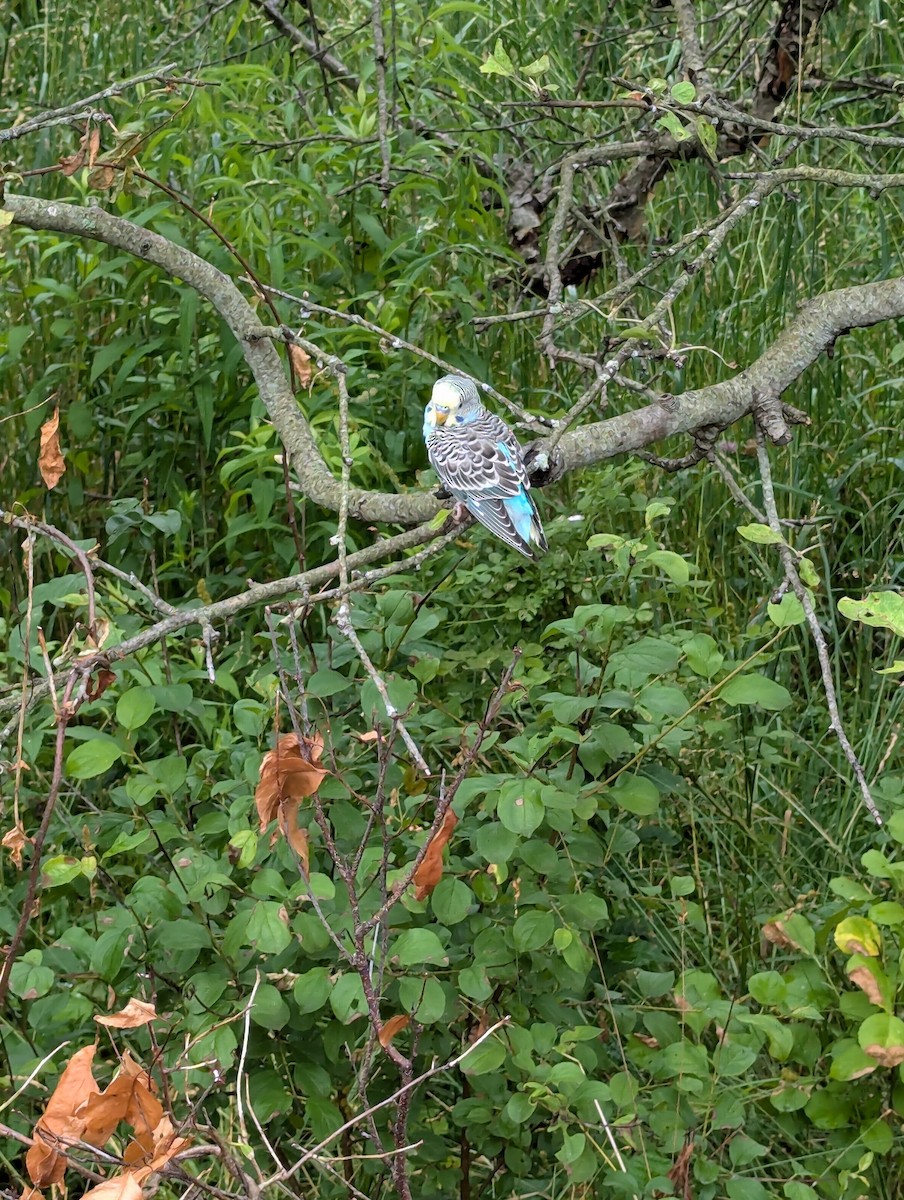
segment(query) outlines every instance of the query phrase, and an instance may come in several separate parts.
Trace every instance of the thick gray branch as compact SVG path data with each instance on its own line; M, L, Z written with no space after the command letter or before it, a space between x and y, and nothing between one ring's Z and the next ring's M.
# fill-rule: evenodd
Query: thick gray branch
M287 452L304 494L316 504L338 511L341 485L324 463L309 426L290 387L286 370L271 340L257 336L261 322L232 279L193 252L96 206L84 207L18 195L6 195L2 206L14 214L15 222L36 230L50 230L90 238L116 247L157 266L171 276L180 278L209 300L229 326L240 345L257 384L262 401ZM434 499L424 494L400 496L350 489L349 513L364 520L415 524L430 519L439 508Z
M557 444L565 471L586 467L623 453L643 449L667 437L707 426L727 427L749 413L764 396L779 397L845 331L904 316L904 277L831 291L806 302L799 314L761 357L731 379L607 419L566 432ZM81 207L29 197L7 195L4 204L20 225L92 238L136 255L189 284L212 303L239 341L276 430L288 452L302 491L313 503L338 512L342 487L326 466L291 389L280 356L269 338L262 337L259 319L230 278L188 250L97 207ZM441 505L427 492L392 494L350 489L349 515L366 520L412 525L431 519Z
M565 433L559 444L567 470L586 467L619 453L642 449L666 437L711 425L727 427L751 411L764 395L780 396L840 335L854 328L865 327L904 316L904 277L827 292L804 303L799 314L755 362L731 379L672 398L664 397L662 405L655 404Z

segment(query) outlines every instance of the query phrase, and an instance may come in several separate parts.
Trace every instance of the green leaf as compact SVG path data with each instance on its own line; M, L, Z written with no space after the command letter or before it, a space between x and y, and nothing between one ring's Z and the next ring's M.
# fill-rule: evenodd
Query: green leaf
M529 837L540 825L544 816L544 804L534 789L527 786L516 788L508 788L501 794L497 804L497 814L504 827L513 833L525 838Z
M680 585L688 584L691 573L691 566L686 560L676 553L665 550L654 550L644 555L644 561L659 567L672 581Z
M760 523L752 523L738 527L737 531L745 540L762 545L786 544L785 539L778 533L774 531L767 525Z
M871 1057L852 1039L844 1039L836 1044L832 1050L832 1061L829 1072L829 1078L835 1080L844 1082L853 1080L870 1074L877 1069L876 1060Z
M131 731L144 725L154 711L155 705L154 698L146 689L138 687L132 687L122 694L117 703L116 710L117 721L125 728Z
M447 997L440 982L435 978L428 976L423 978L404 977L399 980L399 996L402 1007L421 1024L427 1025L439 1022L444 1016L447 1005Z
M791 703L792 697L786 688L765 676L747 673L729 680L719 692L719 697L726 703L734 706L747 705L757 705L769 711L780 711Z
M288 917L286 911L279 903L272 901L258 901L254 906L247 925L247 937L249 944L263 954L267 955L278 954L288 946L292 940L288 925Z
M537 77L548 71L550 67L550 59L548 54L544 53L540 57L529 64L521 67L519 74L530 77Z
M476 899L471 889L460 879L453 877L447 877L442 879L432 894L430 902L432 910L437 920L447 926L456 925L463 921L473 906L476 906Z
M635 973L635 978L641 995L645 998L652 999L669 993L674 989L675 979L675 971L655 972L638 969Z
M700 144L708 158L713 162L718 162L717 148L718 144L718 133L712 122L702 116L696 116L694 123Z
M748 989L751 995L759 1004L769 1007L780 1007L786 1002L788 990L784 979L777 971L766 971L752 975L748 982Z
M770 1200L770 1196L765 1187L758 1181L750 1178L734 1177L727 1181L725 1187L728 1200Z
M274 1031L281 1029L288 1023L290 1016L290 1011L281 994L274 985L263 983L258 988L251 1011L251 1018L254 1023L266 1029Z
M795 1181L788 1181L783 1186L783 1193L787 1200L819 1200L818 1194L810 1185Z
M897 809L888 819L886 825L888 831L897 843L904 844L904 809Z
M82 875L82 866L80 860L71 856L59 855L50 858L42 864L41 885L46 888L63 886Z
M310 696L325 698L335 695L353 686L354 681L341 673L331 668L324 667L312 674L306 682L305 690Z
M851 620L856 620L873 627L886 628L898 636L904 636L904 592L884 591L877 593L872 593L860 600L844 597L838 601L839 611Z
M689 81L680 81L672 86L670 90L670 97L678 104L688 104L694 101L696 94L696 87Z
M337 1019L343 1024L348 1024L356 1018L367 1015L368 1010L361 979L356 972L345 972L338 976L329 994L330 1004Z
M688 131L677 116L671 112L666 112L656 121L656 125L664 129L674 137L676 141L681 142L688 140L690 135ZM648 332L645 336L649 336Z
M900 1065L904 1060L904 1022L892 1014L882 1012L865 1018L858 1031L858 1043L865 1053L881 1066L892 1067Z
M497 39L494 51L480 67L480 72L487 75L494 74L512 78L515 74L514 65L503 45L501 39Z
M555 924L555 918L551 912L533 909L524 912L515 920L512 931L513 942L516 950L520 952L535 951L547 944L553 935Z
M390 951L392 957L396 958L401 966L406 967L425 964L448 965L448 955L439 938L433 930L424 928L416 928L403 931L394 942Z
M767 611L770 619L777 628L784 628L805 623L807 619L802 603L794 593L788 591L778 604L772 603L767 603Z
M652 780L644 776L625 773L618 777L611 790L611 795L619 807L636 815L649 816L658 810L660 798L659 792Z
M695 674L708 679L713 677L720 669L724 661L724 656L715 641L710 635L701 633L695 635L682 643L681 650L686 656L688 665Z
M470 1075L481 1075L497 1071L505 1060L507 1052L506 1047L497 1034L488 1038L469 1052L461 1064L461 1070Z
M477 853L488 863L505 863L510 859L519 841L517 834L498 822L491 821L481 826L474 837L474 847Z
M54 983L54 971L40 963L41 951L30 951L12 965L9 981L9 991L23 1001L34 1000L49 993Z
M123 751L116 741L105 735L100 735L82 743L68 755L66 763L66 773L73 778L78 779L94 778L104 773L123 756Z
M301 1013L312 1013L320 1011L326 1004L332 990L332 983L328 967L315 967L299 975L293 985L293 998L298 1008Z

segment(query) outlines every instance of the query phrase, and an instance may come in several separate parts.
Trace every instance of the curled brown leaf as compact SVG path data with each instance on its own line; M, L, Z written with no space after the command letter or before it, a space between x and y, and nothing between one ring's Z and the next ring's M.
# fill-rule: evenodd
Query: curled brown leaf
M26 1156L26 1166L32 1182L39 1187L61 1182L66 1168L65 1149L73 1142L80 1139L85 1127L83 1111L90 1097L99 1093L99 1088L93 1076L92 1065L96 1047L91 1045L74 1053L66 1065L42 1115L38 1119L34 1132L34 1141Z
M443 870L443 853L459 820L450 806L444 815L441 826L428 845L425 857L415 872L413 879L415 886L415 898L420 901L426 899L441 881Z
M104 1016L95 1016L94 1019L97 1023L105 1026L123 1029L128 1028L137 1028L145 1025L157 1017L155 1006L136 998L131 998L119 1012Z
M254 794L261 832L265 831L272 820L278 818L280 829L298 855L306 878L309 872L309 843L307 830L300 827L298 819L301 801L309 798L316 793L328 771L319 764L323 749L323 742L319 735L300 741L294 731L280 738L275 749L265 755L261 764L259 781Z
M66 465L60 448L58 431L59 427L59 407L57 406L50 417L42 424L40 434L40 448L38 464L41 475L46 487L50 489L54 488L66 470Z
M381 1046L385 1048L390 1044L394 1037L409 1025L410 1021L410 1017L406 1014L399 1014L390 1018L383 1024L378 1037Z

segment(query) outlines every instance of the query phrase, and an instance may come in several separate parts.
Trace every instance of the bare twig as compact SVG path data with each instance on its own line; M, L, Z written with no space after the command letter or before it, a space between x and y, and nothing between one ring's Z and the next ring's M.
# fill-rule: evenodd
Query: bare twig
M307 1162L319 1155L320 1151L347 1131L363 1121L368 1117L388 1106L397 1104L402 1093L412 1091L437 1074L454 1069L477 1047L509 1023L510 1018L506 1016L493 1024L461 1053L450 1060L438 1065L434 1065L389 1096L373 1105L367 1110L350 1119L313 1147L305 1152L292 1166L264 1181L262 1185L262 1190L291 1177Z
M16 125L0 131L0 143L14 140L43 128L70 123L75 120L98 119L109 120L106 113L98 112L92 107L100 102L144 83L156 81L164 84L170 81L171 74L176 67L177 63L169 63L154 71L141 74L111 85L100 91L73 103L56 109L44 111Z
M830 725L855 776L863 802L877 824L882 826L883 821L874 800L863 768L848 738L841 718L828 647L809 593L800 578L793 552L782 537L778 549L786 577L803 608L817 652L823 686L830 717ZM768 452L763 432L757 428L757 453L763 492L764 507L770 528L781 537L781 529L775 498Z

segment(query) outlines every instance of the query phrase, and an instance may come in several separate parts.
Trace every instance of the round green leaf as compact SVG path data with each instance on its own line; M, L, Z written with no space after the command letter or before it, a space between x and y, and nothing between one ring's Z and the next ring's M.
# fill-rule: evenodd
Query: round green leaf
M69 754L66 763L66 773L74 779L87 779L97 777L105 772L122 757L123 751L116 741L105 735L84 742Z
M281 994L276 987L270 984L264 983L258 989L251 1011L251 1018L257 1025L269 1030L279 1030L286 1025L290 1017L290 1011Z
M423 978L404 977L399 980L399 994L402 1007L420 1023L426 1025L440 1021L446 1011L447 997L441 984L433 977L428 976Z
M447 953L438 936L433 930L425 928L407 929L399 935L391 949L391 953L403 967L416 966L428 963L440 965L446 965L448 961Z
M152 714L155 708L155 702L151 693L144 688L133 687L124 692L116 704L116 719L125 728L130 731L138 728L145 724Z
M511 832L523 837L529 837L542 822L545 810L542 800L535 792L526 789L515 791L509 790L500 796L497 806L497 814L504 827Z
M891 1067L900 1065L904 1060L904 1021L891 1014L882 1012L869 1017L862 1023L858 1031L858 1043L866 1054L882 1066Z
M780 711L791 703L791 695L785 687L762 675L750 674L742 674L728 681L718 694L725 703L735 706L746 705L757 705L769 711Z
M436 919L446 926L450 926L461 923L477 900L470 888L461 880L455 877L443 878L434 891L431 898L431 906Z
M555 919L552 913L547 911L533 909L522 913L514 923L512 934L515 949L521 952L537 950L548 943L553 934L555 925Z
M638 775L623 774L616 781L611 790L611 795L619 807L636 815L645 816L651 815L657 811L660 798L659 792L654 783L644 776Z
M478 1045L466 1056L461 1064L461 1070L470 1075L478 1075L490 1073L497 1070L505 1060L507 1052L505 1044L496 1036L492 1036Z
M298 1008L301 1013L311 1013L319 1011L326 1003L330 995L332 984L327 967L316 967L297 976L293 988L293 997Z

